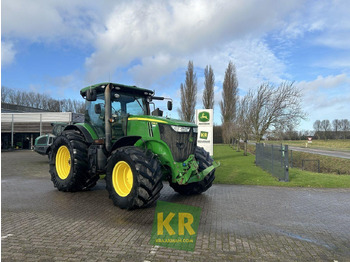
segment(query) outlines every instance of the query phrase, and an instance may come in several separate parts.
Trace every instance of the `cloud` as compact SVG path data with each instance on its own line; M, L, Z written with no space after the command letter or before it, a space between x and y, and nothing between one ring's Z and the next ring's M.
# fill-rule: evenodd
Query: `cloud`
M92 0L86 1L82 0L68 1L56 1L38 0L29 2L25 0L3 0L1 4L2 13L2 40L6 42L16 42L16 46L23 47L37 42L60 48L64 46L84 48L91 47L96 33L104 29L104 14L110 10L110 6L114 5L114 1L104 1L103 4ZM23 48L16 51L12 45L12 51L19 54L19 50L23 51Z
M302 108L308 115L308 120L301 123L301 128L311 130L313 129L312 124L317 120L329 119L328 120L347 118L350 111L350 103L349 105L350 97L349 87L350 81L350 76L346 74L340 74L336 75L331 75L325 76L319 75L316 79L309 81L301 81L296 83L296 86L302 90Z
M89 79L97 79L103 76L119 67L127 67L134 59L150 58L170 54L172 58L185 57L190 58L205 48L219 48L233 40L248 36L260 37L267 31L272 29L279 25L283 17L297 8L300 1L288 1L288 3L281 3L274 1L266 1L263 5L259 5L259 1L253 0L241 2L231 1L204 1L193 0L189 1L133 1L119 4L109 15L105 24L105 30L96 34L95 51L86 61L86 67L89 72ZM261 8L256 8L257 4Z
M4 66L11 64L14 60L16 53L15 49L14 51L13 43L5 41L2 41L1 44L1 65Z
M267 82L278 83L283 81L282 77L289 77L285 72L286 67L283 61L277 58L269 47L263 40L247 38L245 39L235 40L224 45L219 49L207 50L195 57L196 64L203 68L208 64L212 66L215 76L216 81L223 83L225 71L229 61L231 61L235 64L237 76L239 84L239 89L246 91L252 88L256 88L262 82Z
M350 84L350 77L345 74L340 74L338 75L330 75L325 77L320 75L314 80L312 81L302 81L298 83L297 84L298 87L306 93L310 93L318 91L322 91L322 89L337 89L342 88L344 84Z
M172 1L105 1L101 4L91 1L78 0L74 1L54 1L38 0L28 4L23 0L10 1L6 0L2 3L3 15L3 37L8 40L17 39L33 42L42 42L56 45L91 46L95 49L91 55L86 58L85 67L87 71L86 82L94 82L102 79L106 79L120 68L125 68L135 82L147 87L179 68L185 68L188 60L192 60L199 66L204 68L206 64L212 64L217 73L217 80L221 80L229 59L233 60L242 79L250 78L258 72L259 76L254 81L250 80L246 83L242 80L242 86L255 86L259 79L272 79L277 77L272 77L272 73L276 73L276 68L281 68L281 64L261 39L268 31L276 29L283 25L283 20L301 6L302 0L294 0L287 3L277 3L272 0L266 1L262 7L257 0L250 0L239 2L222 0L213 2L208 0ZM131 64L136 60L141 62L135 65ZM243 38L251 40L238 41ZM259 62L259 52L262 51ZM273 65L272 70L267 67ZM275 67L273 61L277 62Z
M160 54L150 57L145 57L141 59L141 63L131 67L128 71L132 76L136 84L145 87L149 87L157 80L164 76L168 75L181 66L187 62L184 58L175 58L168 54Z
M299 8L284 20L284 24L281 29L282 30L277 31L275 37L281 42L287 43L290 40L295 40L303 38L308 33L309 43L311 45L316 45L348 50L350 49L350 23L348 11L350 6L348 1L344 0L340 0L338 1L307 1L304 6L304 8Z
M312 129L312 124L318 119L327 119L331 120L336 119L340 119L348 116L350 111L350 95L349 91L350 77L345 74L338 74L340 75L319 76L315 79L311 81L302 81L295 84L302 90L302 107L308 115L309 121L307 122L303 122L303 129Z

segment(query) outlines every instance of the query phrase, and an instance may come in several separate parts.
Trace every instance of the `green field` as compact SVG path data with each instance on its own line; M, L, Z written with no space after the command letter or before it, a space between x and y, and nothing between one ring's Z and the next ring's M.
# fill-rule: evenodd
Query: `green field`
M214 145L214 157L216 161L220 161L221 165L216 171L216 178L214 183L221 184L259 185L268 186L306 187L333 188L350 188L350 175L321 174L301 170L293 168L289 170L290 182L280 182L271 175L255 165L254 163L255 159L254 155L243 156L243 152L238 152L227 145Z
M262 141L263 143L276 144L283 144L300 147L305 147L317 149L331 150L344 151L350 151L350 139L342 140L344 139L339 139L335 140L312 140L312 143L308 143L306 140L290 140L270 141Z

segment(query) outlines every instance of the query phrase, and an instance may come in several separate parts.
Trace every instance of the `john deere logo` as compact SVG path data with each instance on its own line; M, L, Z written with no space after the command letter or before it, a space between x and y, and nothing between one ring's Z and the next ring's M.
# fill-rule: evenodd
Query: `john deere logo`
M203 139L208 139L208 132L202 131L200 133L200 138Z
M182 250L193 251L195 247L200 216L201 208L197 207L166 202L162 201L157 202L155 217L152 229L152 234L150 242L151 245L155 245L168 247Z
M204 112L206 111L202 112L199 114L199 121L202 122L208 122L210 120L210 116L209 112Z

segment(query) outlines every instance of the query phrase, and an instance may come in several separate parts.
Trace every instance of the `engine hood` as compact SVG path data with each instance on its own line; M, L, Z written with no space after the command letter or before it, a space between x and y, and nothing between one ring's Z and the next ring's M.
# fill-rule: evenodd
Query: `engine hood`
M130 121L146 121L159 123L164 124L179 126L196 127L197 127L197 125L193 123L175 119L165 117L151 116L147 115L144 115L140 116L131 116L127 119Z

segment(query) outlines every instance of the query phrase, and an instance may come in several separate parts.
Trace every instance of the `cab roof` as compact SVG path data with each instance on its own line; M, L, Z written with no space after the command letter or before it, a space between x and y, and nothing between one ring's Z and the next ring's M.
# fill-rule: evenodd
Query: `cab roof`
M154 92L151 90L141 88L134 86L125 85L116 83L104 82L105 83L101 83L93 85L83 88L80 92L81 96L82 95L83 99L86 95L87 90L91 89L91 90L95 89L97 92L98 93L102 93L104 92L104 88L109 84L112 84L111 89L119 90L122 92L134 94L142 95L146 96L153 95Z

